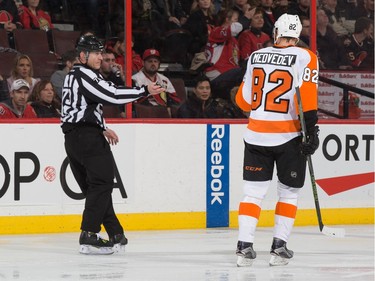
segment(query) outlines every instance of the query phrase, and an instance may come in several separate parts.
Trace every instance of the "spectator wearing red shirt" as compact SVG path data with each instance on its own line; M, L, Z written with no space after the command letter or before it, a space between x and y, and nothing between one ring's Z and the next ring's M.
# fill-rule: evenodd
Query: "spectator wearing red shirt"
M240 56L242 61L247 61L247 60L251 53L262 48L263 48L263 43L271 39L266 33L262 32L262 30L264 23L263 13L261 9L257 8L253 16L250 24L250 28L246 30L241 33L238 40L239 44L240 52Z
M230 90L234 87L240 85L244 74L239 65L240 56L238 43L236 36L242 31L243 27L238 21L239 12L235 10L221 11L218 15L220 26L214 28L209 35L208 41L205 52L207 60L211 65L204 70L205 74L211 81L212 92L215 98L218 97L228 100L230 99Z
M10 99L1 103L0 104L0 119L28 118L38 118L33 108L27 102L28 99L30 86L25 80L21 79L16 79L12 84L10 95Z
M39 29L47 31L54 28L54 27L51 21L51 17L44 11L39 8L39 0L22 0L23 4L19 8L19 12L20 20L22 24L24 29Z
M12 0L0 0L0 29L4 29L9 32L14 32L12 31L18 28L22 28L22 25L19 18L17 7L14 1Z

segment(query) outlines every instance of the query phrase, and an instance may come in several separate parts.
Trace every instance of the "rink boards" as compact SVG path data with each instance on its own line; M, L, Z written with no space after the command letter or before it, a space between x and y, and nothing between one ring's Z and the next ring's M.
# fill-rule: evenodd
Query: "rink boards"
M246 122L231 122L216 120L209 123L184 120L183 124L168 120L163 123L129 121L108 121L110 127L116 131L121 142L112 148L117 166L116 181L113 197L115 208L123 225L129 230L201 228L210 227L237 227L237 208L242 196L243 133L246 129ZM64 149L63 135L57 122L48 120L51 123L1 123L0 168L0 234L56 232L70 232L79 230L84 201L79 189L72 176ZM320 121L320 147L312 157L321 208L325 224L374 224L374 122L334 122ZM305 184L300 194L296 225L316 225L317 221L309 174L307 173ZM259 226L272 226L277 195L275 174L267 196L263 202Z

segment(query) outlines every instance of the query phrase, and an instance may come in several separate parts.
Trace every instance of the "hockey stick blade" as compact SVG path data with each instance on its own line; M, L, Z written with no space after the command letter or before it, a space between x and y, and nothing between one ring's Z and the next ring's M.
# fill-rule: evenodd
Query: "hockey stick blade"
M342 238L346 237L345 236L345 229L343 228L333 228L325 226L323 226L323 228L321 232L325 235L333 237Z

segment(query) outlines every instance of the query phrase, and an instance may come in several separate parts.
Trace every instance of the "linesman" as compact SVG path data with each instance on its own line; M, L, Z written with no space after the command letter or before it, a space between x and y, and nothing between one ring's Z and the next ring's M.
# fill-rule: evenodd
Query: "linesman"
M115 85L111 82L105 81L99 70L102 59L103 44L93 35L86 35L79 38L76 48L79 61L68 74L64 81L62 99L62 109L61 124L62 130L65 135L65 148L73 174L86 199L81 226L82 231L79 240L81 254L111 254L125 246L127 242L123 229L114 211L112 200L112 193L114 182L114 159L109 144L113 145L118 143L119 139L116 133L107 127L103 115L103 104L116 105L125 104L150 95L160 94L164 89L154 83L142 88L128 88ZM110 240L105 240L98 235L103 224Z

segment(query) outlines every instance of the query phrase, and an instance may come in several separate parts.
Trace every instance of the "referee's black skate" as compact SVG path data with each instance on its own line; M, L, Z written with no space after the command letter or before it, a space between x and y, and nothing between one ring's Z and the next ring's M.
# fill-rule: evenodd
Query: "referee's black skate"
M270 252L271 256L270 263L269 261L270 266L275 266L286 265L290 262L288 261L293 257L294 253L292 250L287 249L286 244L286 242L278 238L273 238L273 243Z
M125 245L129 244L128 243L128 239L125 236L124 234L117 234L109 238L109 241L113 243L114 244L113 249L115 253L120 252L124 252L125 250Z
M253 262L256 257L256 253L253 249L253 243L247 242L239 241L238 240L236 253L237 257L237 266L240 267L247 267L251 266Z
M82 254L93 255L107 255L112 254L114 253L113 246L114 246L113 242L107 240L100 237L99 234L91 232L86 231L82 231L79 240L80 246L80 250L78 251Z

